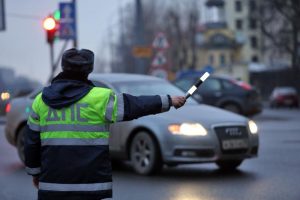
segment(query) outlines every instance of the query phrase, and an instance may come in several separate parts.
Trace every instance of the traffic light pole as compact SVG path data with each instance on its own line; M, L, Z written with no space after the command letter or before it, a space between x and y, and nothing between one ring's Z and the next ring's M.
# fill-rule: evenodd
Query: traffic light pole
M77 48L77 35L74 40L73 38L73 47L76 48ZM77 10L76 7L76 0L72 0L73 5L74 3L75 11ZM77 23L77 21L75 18L75 23ZM77 27L77 26L78 25L74 26ZM77 32L76 29L75 32ZM77 16L77 15L76 14L76 16Z
M55 60L54 55L54 43L49 43L50 51L50 59L51 67L51 71L48 81L49 84L51 81L54 77L55 72L57 69L60 62L60 60L62 56L62 55L66 48L68 43L68 40L66 40L57 58L55 62L53 61Z
M143 16L143 12L141 0L136 0L135 4L136 8L135 12L135 23L134 27L135 37L135 46L142 46L145 44L144 37L144 29ZM145 60L142 58L135 58L135 73L144 74L146 74L147 70L145 68Z
M48 82L49 82L53 79L54 75L55 68L54 63L54 47L53 42L51 43L49 43L50 51L50 57L51 71L50 76Z

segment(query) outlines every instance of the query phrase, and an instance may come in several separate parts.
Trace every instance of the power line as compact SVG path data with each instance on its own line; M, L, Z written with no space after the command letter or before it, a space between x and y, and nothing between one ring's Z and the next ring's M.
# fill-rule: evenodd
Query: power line
M12 13L7 13L7 15L6 13L7 17L16 18L23 19L38 20L39 20L39 21L43 19L44 18L39 16L33 15L24 14Z

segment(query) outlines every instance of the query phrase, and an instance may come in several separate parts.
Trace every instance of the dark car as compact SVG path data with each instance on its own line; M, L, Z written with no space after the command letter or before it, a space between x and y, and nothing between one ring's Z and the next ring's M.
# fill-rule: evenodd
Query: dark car
M270 106L273 107L282 107L280 106L287 107L294 107L298 108L299 106L299 101L298 94L296 89L292 87L275 87L270 97Z
M250 85L242 81L237 80L229 77L225 77L219 76L214 75L209 77L200 87L193 96L198 102L219 107L236 113L248 116L254 115L260 113L262 110L262 104L260 95L258 91ZM178 87L184 91L188 91L189 88L197 81L198 77L182 77L181 79L176 79L173 83Z

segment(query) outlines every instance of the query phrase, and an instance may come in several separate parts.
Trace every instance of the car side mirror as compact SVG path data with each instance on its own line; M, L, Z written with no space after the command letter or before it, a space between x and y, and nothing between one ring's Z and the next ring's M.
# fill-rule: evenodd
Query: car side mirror
M199 103L203 103L203 98L200 94L196 93L193 95L193 98Z

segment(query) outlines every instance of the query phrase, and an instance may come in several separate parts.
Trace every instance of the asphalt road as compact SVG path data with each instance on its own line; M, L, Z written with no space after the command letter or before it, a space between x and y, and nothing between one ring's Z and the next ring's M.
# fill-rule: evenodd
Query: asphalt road
M185 165L174 168L166 168L158 175L151 177L145 177L134 174L129 166L126 165L120 168L114 170L114 199L119 200L219 200L242 200L300 200L300 111L287 109L271 110L266 109L261 115L254 118L257 122L260 130L260 144L259 157L251 160L246 160L236 172L224 174L213 164L203 164ZM27 200L36 199L36 191L31 184L31 178L25 174L23 165L19 161L15 148L6 143L3 131L3 125L0 125L0 200Z

